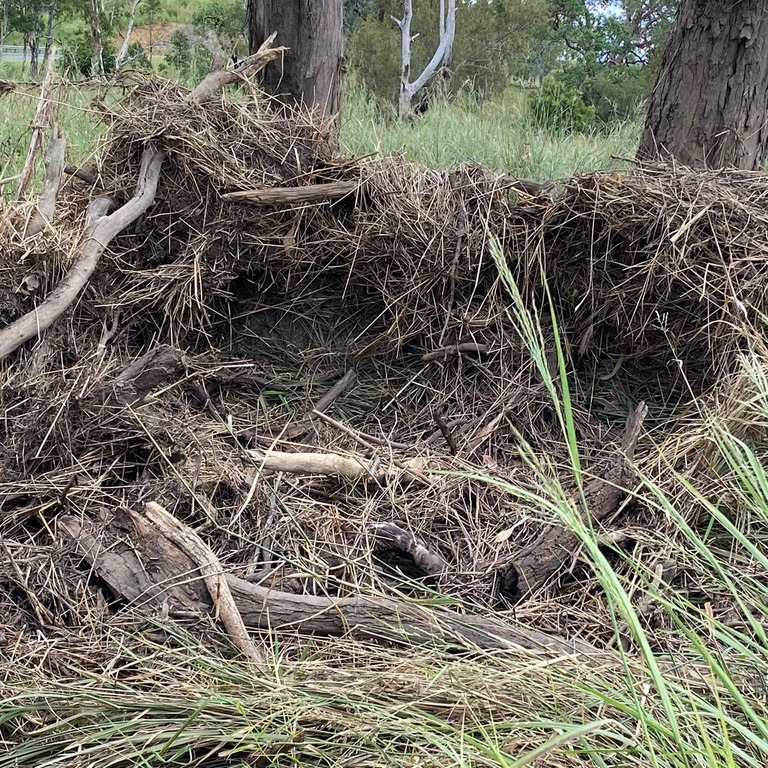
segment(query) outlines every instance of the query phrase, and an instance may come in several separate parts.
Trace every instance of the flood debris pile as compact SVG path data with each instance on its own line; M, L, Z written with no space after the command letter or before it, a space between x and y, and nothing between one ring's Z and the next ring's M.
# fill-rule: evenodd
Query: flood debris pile
M108 126L95 185L68 180L51 226L31 239L23 236L24 207L10 212L1 232L4 281L2 323L9 324L40 304L80 256L86 210L95 196L106 195L115 209L133 198L148 146L164 156L152 206L114 238L76 301L44 335L7 356L3 364L0 478L1 532L6 555L0 573L5 640L37 630L82 634L94 621L125 621L128 608L193 623L210 609L211 595L187 575L203 565L166 530L147 528L146 503L158 504L213 551L247 623L288 632L355 632L392 639L500 644L506 630L477 623L477 610L519 608L525 627L509 619L511 643L606 643L612 631L593 575L552 505L534 502L560 492L578 506L580 497L564 428L559 369L567 370L573 427L586 477L584 498L597 526L635 530L622 546L674 534L651 508L626 492L638 484L628 457L652 472L663 444L690 427L691 395L714 400L720 381L738 371L738 358L768 307L760 284L768 235L764 178L751 174L702 174L660 166L575 178L550 194L530 195L514 180L474 167L436 173L395 158L344 158L332 151L323 128L301 113L280 113L259 93L218 95L199 104L178 86L150 82L105 115ZM436 618L409 614L408 599L437 593L453 598ZM620 568L621 546L606 536L607 551ZM644 423L655 426L654 445L643 439Z

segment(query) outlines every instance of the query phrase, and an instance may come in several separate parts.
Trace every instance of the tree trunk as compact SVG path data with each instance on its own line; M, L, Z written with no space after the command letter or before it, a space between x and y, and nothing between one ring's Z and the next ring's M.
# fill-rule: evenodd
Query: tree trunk
M277 33L276 43L288 47L284 56L266 67L263 80L265 89L286 104L302 104L312 107L323 116L337 116L340 110L341 98L341 78L343 59L343 0L247 0L247 14L249 49L252 54L273 32Z
M40 21L40 17L36 15L34 21L33 27L29 38L30 60L30 75L33 79L37 77L38 73L39 34Z
M46 33L43 63L43 67L44 69L47 65L53 44L54 37L53 33L57 9L57 0L53 0L48 7L48 16L46 28Z
M101 78L104 76L103 52L103 41L101 15L102 11L102 0L90 0L90 21L92 40L91 63L91 76Z
M398 114L401 119L410 116L413 110L412 104L414 96L427 84L441 64L447 63L452 55L452 48L455 34L456 0L448 0L448 7L446 12L443 0L440 6L440 42L430 61L419 76L411 83L411 45L413 38L411 34L411 25L413 14L413 7L412 0L405 0L402 19L392 19L401 31L401 79L398 106Z
M136 18L138 6L140 0L132 0L131 8L127 27L124 39L116 59L115 67L118 71L125 62L127 58L130 41Z
M719 167L730 166L747 169L763 169L768 131L768 19L763 0L736 0L727 4L716 0L682 0L675 25L649 105L637 158L646 159L669 155L687 165L697 167Z

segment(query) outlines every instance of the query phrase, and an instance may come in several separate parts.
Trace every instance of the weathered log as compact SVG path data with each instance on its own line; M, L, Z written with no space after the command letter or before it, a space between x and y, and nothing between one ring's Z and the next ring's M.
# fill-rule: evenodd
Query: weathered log
M54 126L49 143L45 163L45 177L43 190L26 228L25 237L31 237L43 231L53 218L63 175L65 163L66 139L58 134L58 126Z
M349 635L360 639L422 644L442 643L458 647L491 649L520 648L549 655L580 654L600 656L601 652L587 643L567 640L512 623L384 598L365 596L334 598L284 593L250 583L227 573L226 580L245 625L252 628L340 636ZM96 522L73 516L59 518L59 531L77 546L78 550L115 595L142 612L155 615L166 607L170 616L210 615L213 605L195 562L143 514L127 509L119 509Z

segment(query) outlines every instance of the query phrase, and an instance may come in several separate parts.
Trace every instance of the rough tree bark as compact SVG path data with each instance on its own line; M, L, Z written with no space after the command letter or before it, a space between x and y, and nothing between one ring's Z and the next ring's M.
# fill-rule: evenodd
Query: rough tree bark
M649 105L638 157L644 159L670 155L684 164L696 167L719 167L730 166L748 169L763 169L768 131L768 19L763 0L737 0L728 4L715 0L682 0L675 25Z
M268 65L264 71L264 86L267 91L287 104L304 104L318 110L321 115L331 117L339 114L341 102L341 79L343 60L343 0L247 0L247 15L249 50L254 53L271 33L277 32L276 42L287 47L283 58Z

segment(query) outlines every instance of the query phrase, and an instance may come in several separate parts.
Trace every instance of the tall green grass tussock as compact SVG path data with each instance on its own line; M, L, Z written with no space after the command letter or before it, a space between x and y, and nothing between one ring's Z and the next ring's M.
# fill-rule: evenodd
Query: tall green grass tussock
M602 131L596 129L580 133L552 132L540 126L530 116L525 98L480 101L464 96L434 104L425 114L411 123L398 122L392 113L387 113L350 78L346 89L342 125L342 149L351 155L403 153L408 159L436 169L448 169L466 163L478 163L498 172L542 180L557 179L612 167L634 154L641 127L635 122L617 123Z

